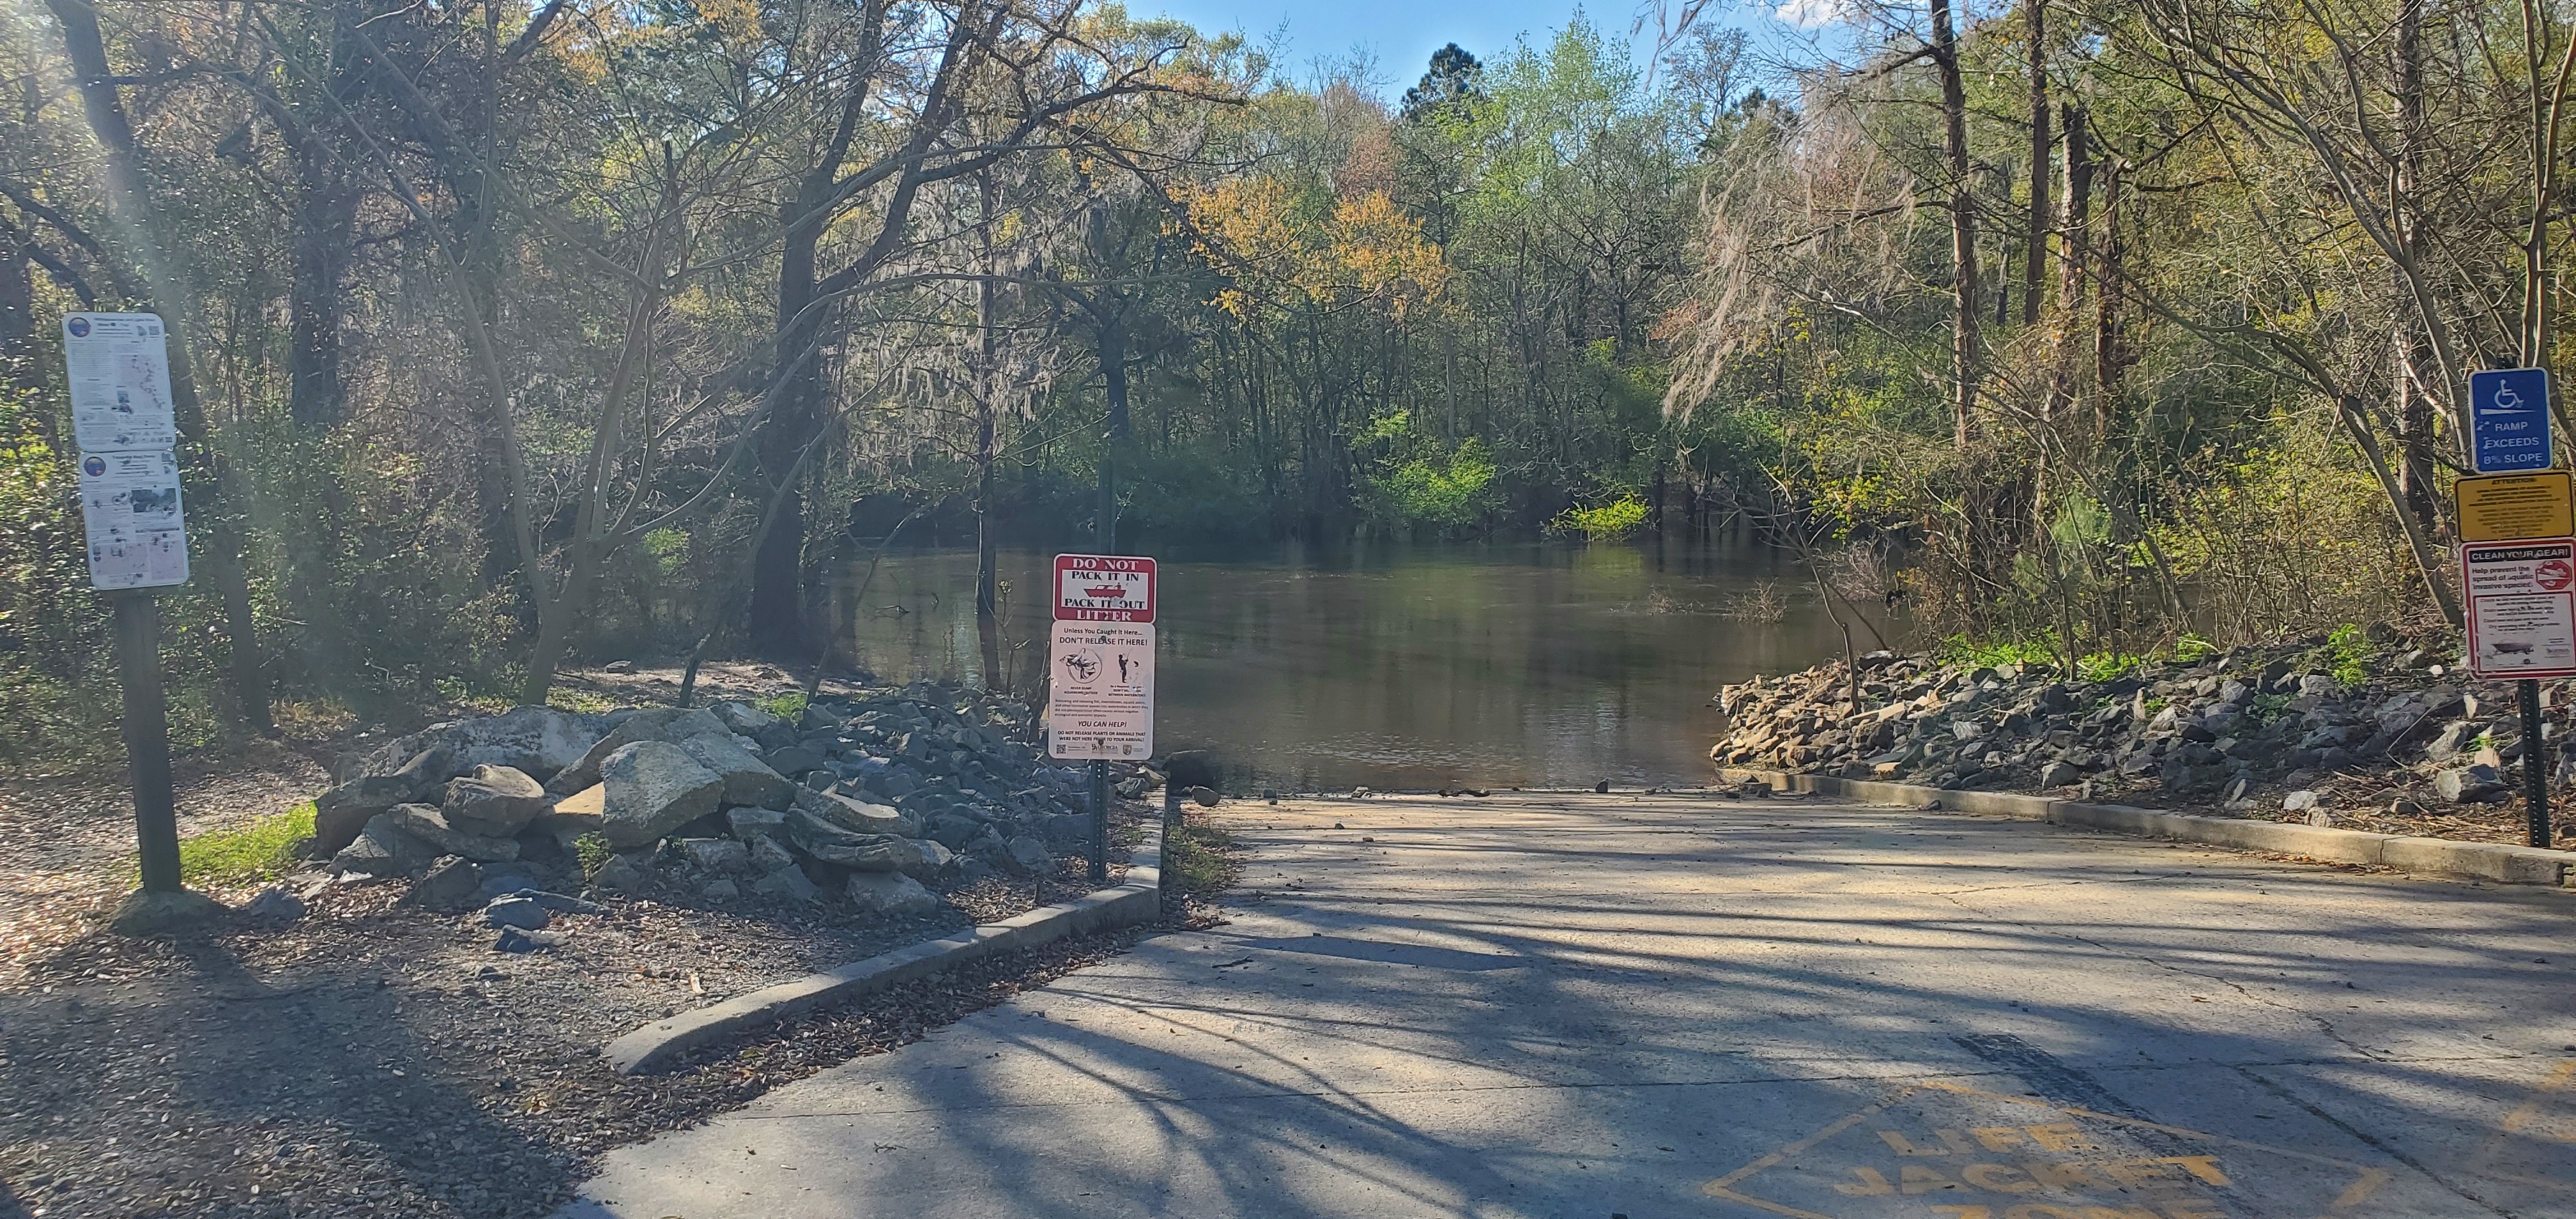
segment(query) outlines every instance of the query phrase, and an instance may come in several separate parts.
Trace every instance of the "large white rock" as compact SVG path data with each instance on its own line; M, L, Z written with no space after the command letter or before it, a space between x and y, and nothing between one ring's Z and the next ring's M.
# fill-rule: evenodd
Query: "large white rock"
M707 733L724 734L728 732L721 721L704 709L653 708L634 712L595 740L587 750L547 781L547 790L558 795L570 795L601 780L601 767L609 755L628 744L646 740L669 742Z
M604 790L600 832L613 850L627 851L648 845L681 826L718 810L725 781L677 746L660 740L630 742L609 754L600 765L600 785Z
M541 784L524 772L509 766L478 765L468 774L447 783L441 809L450 823L469 832L498 837L513 837L548 808L549 801Z
M908 838L920 836L920 823L891 806L865 801L833 792L800 787L793 793L793 808L813 818L856 833L893 835Z
M687 753L725 781L721 801L726 806L754 806L777 809L787 808L798 787L743 747L729 732L689 736L675 742Z
M904 918L926 915L940 909L941 902L938 896L914 879L899 872L862 872L853 874L849 879L846 892L852 903L863 910L889 917Z
M465 773L479 765L508 766L536 776L549 776L580 761L608 730L599 719L537 706L520 706L498 715L444 722L394 740L366 754L343 780L394 774L424 750L441 744L450 751L445 763L454 769L437 780Z

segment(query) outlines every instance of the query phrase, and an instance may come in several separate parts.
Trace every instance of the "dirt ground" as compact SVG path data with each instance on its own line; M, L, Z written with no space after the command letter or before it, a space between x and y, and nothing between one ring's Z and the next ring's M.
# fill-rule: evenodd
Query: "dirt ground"
M628 1079L610 1075L598 1051L608 1040L652 1019L1087 891L1077 860L1047 878L990 879L948 892L949 910L900 924L824 908L606 898L599 913L558 917L563 943L531 954L500 953L477 915L443 916L401 903L403 880L315 887L305 918L279 927L224 922L171 938L127 939L103 932L100 914L132 884L132 810L122 781L0 785L0 1219L151 1216L513 1219L550 1214L606 1148L695 1122L814 1069L912 1041L928 1029L1119 951L1137 932L1065 942L979 964L708 1052L670 1073ZM183 835L232 826L288 809L328 786L328 760L407 725L262 743L223 757L181 758L176 765ZM676 667L574 675L566 684L582 701L668 703L679 682ZM711 665L701 673L697 701L775 693L788 678L761 665ZM1130 838L1154 812L1138 803L1118 818ZM216 893L238 904L252 889Z

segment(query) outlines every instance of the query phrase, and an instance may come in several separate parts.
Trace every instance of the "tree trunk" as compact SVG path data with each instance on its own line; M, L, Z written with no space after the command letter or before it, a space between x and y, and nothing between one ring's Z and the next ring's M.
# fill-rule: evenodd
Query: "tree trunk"
M2094 395L2096 435L2107 437L2111 434L2119 383L2126 359L2123 341L2122 282L2124 247L2121 186L2126 163L2115 155L2102 161L2099 172L2103 200L2094 337Z
M1940 77L1944 131L1944 153L1949 176L1947 204L1951 219L1954 280L1953 386L1954 442L1959 449L1967 449L1972 434L1979 351L1979 284L1964 87L1953 28L1951 0L1929 0L1933 58Z
M2438 539L2441 533L2434 472L2434 398L2425 390L2441 378L2423 341L2420 325L2409 309L2394 309L2392 393L2400 448L2395 472L2404 512L2413 517L2417 528L2426 538ZM2400 242L2412 248L2417 239L2415 199L2420 179L2424 116L2421 0L2400 0L2393 50L2394 68L2393 107L2398 132L2391 215ZM2402 271L2392 269L2398 301L2406 301L2408 290Z
M47 0L63 29L66 50L83 102L84 116L104 155L110 210L143 263L163 319L170 364L170 396L182 440L198 454L201 482L191 494L207 527L203 555L222 602L230 664L230 695L245 725L264 733L272 730L267 677L260 658L244 560L245 541L224 458L210 433L196 393L188 338L193 326L186 279L170 258L160 228L161 212L150 203L139 147L108 62L95 10L87 0Z
M2094 172L2085 110L2068 103L2061 107L2065 168L2063 217L2065 226L2058 307L2060 321L2053 339L2058 347L2046 413L2052 421L2062 419L2073 400L2077 372L2075 335L2080 331L2089 285L2090 225L2090 197ZM2083 445L2087 453L2101 442L2104 436L2097 430Z
M2029 206L2023 272L2023 325L2034 325L2040 320L2050 214L2050 151L2052 140L2046 70L2045 0L2024 0L2025 34L2029 44L2030 150Z

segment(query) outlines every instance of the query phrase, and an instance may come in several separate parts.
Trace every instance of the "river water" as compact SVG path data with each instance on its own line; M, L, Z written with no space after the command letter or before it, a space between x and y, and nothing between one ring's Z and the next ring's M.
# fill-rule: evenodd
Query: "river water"
M1720 718L1707 700L1722 684L1839 655L1840 638L1791 564L1771 551L1670 540L1637 544L1544 543L1369 547L1332 552L1289 546L1250 556L1159 555L1157 752L1202 747L1216 751L1236 791L1544 787L1705 783ZM889 552L860 597L864 562L837 574L829 607L845 654L885 679L948 678L984 685L987 671L972 606L974 557L970 550ZM998 565L1006 596L1000 646L1002 684L1029 695L1046 661L1048 552L1003 551Z

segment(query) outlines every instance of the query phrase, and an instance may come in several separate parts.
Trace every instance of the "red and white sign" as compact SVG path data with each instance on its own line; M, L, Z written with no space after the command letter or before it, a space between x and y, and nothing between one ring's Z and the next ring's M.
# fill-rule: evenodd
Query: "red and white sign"
M2556 538L2462 544L2460 554L2466 598L2468 661L2473 673L2487 679L2528 679L2576 676L2576 539Z
M1151 557L1060 554L1055 557L1055 621L1151 623L1155 620L1157 590L1156 561Z
M1149 623L1126 623L1061 621L1054 624L1051 639L1047 736L1049 756L1059 759L1143 760L1152 754L1155 681L1155 627Z

